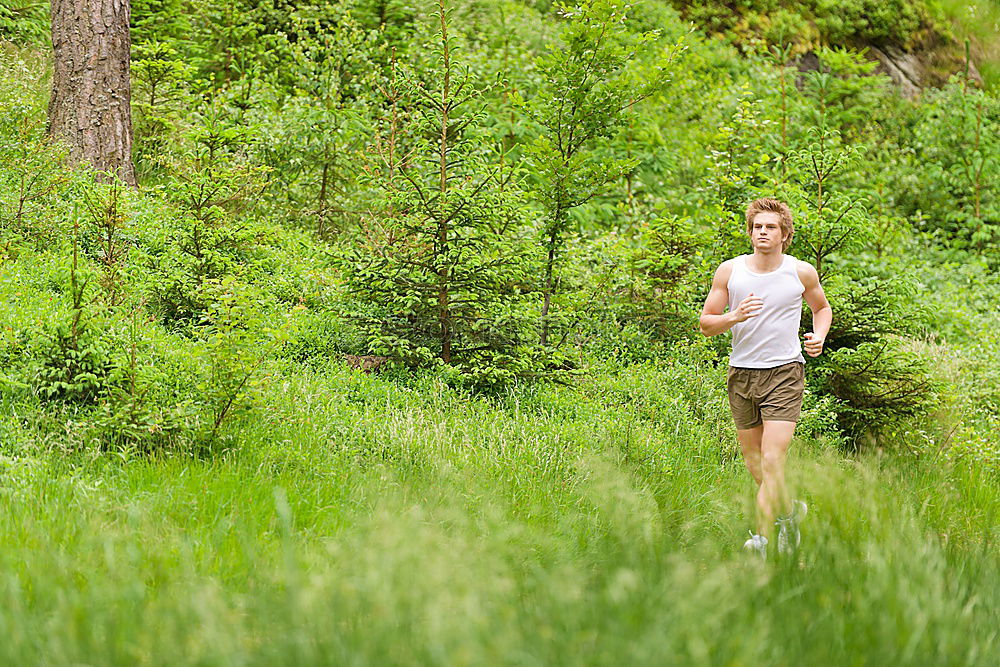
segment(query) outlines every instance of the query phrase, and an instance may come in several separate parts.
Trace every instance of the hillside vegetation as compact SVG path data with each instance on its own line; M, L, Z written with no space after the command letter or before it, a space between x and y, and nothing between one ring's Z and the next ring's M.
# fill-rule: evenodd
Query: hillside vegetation
M805 54L823 46L849 46L863 52L873 47L881 49L892 48L918 56L923 62L928 85L939 86L953 73L964 70L967 58L971 57L973 72L978 72L987 88L995 88L1000 53L1000 5L994 0L979 0L972 2L953 2L949 0L872 0L789 2L766 0L726 3L709 0L675 0L673 4L685 19L690 20L711 35L749 51L779 46L790 46L793 53ZM965 47L967 40L971 48L967 54Z
M133 110L138 191L65 163L65 149L45 135L50 60L42 7L0 10L0 165L0 628L0 662L15 664L839 664L992 665L998 645L1000 457L1000 102L984 64L985 89L956 71L915 100L905 100L858 48L866 40L960 39L975 27L938 3L742 3L736 14L711 3L452 1L444 8L395 0L314 1L133 0ZM790 460L790 481L811 506L799 556L759 564L740 550L752 520L751 480L741 463L724 390L728 337L701 338L696 319L717 263L749 249L742 211L760 195L784 199L796 214L792 254L817 266L836 315L825 353L808 363L805 405ZM806 47L816 55L817 69L800 72L795 61ZM805 41L769 37L780 23Z

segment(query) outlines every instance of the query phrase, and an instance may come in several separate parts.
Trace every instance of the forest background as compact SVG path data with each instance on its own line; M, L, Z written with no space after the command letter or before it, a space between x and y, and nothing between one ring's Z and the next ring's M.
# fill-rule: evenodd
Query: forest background
M47 6L15 0L0 7L0 421L1 657L11 663L616 663L620 662L988 664L997 651L1000 436L1000 120L998 4L902 0L829 2L493 2L133 0L131 8L135 188L67 161L68 149L46 133L52 60ZM812 507L800 556L760 567L739 551L753 514L723 391L728 337L701 338L696 319L717 263L748 250L742 210L759 195L782 198L796 214L792 254L817 265L836 315L823 357L808 362L806 403L793 454L794 482ZM874 49L920 54L926 63L923 89L910 99L877 68ZM792 639L783 630L791 617L802 626Z

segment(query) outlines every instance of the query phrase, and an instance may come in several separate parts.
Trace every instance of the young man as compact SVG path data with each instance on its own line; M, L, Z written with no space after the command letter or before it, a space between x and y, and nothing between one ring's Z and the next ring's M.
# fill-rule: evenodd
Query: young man
M777 518L779 552L791 553L799 544L798 522L807 509L805 503L789 500L784 478L785 459L800 411L804 386L804 359L798 337L803 297L812 311L813 331L804 335L805 352L813 358L821 354L832 320L832 312L813 266L783 253L793 240L793 222L789 206L772 198L753 201L746 210L746 223L754 253L725 261L718 267L700 318L700 330L707 337L733 330L728 379L729 399L745 464L759 487L757 495L758 531L743 546L765 557Z

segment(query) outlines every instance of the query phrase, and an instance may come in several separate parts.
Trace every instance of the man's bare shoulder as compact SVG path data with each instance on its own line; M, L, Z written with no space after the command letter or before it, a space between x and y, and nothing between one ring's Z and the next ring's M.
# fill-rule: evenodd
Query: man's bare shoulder
M727 275L731 273L734 264L737 258L732 258L722 262L718 267L716 271L716 276L723 274Z
M812 264L806 261L795 258L792 259L796 262L796 268L797 274L800 280L804 285L808 286L812 284L818 284L819 280L818 272Z

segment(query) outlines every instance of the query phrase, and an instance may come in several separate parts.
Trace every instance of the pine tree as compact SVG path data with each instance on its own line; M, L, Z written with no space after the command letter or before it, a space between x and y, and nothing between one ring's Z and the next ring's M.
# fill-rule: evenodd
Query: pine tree
M380 203L362 222L365 242L346 254L341 265L368 334L370 351L418 364L435 358L468 372L507 373L499 368L508 365L521 340L516 319L522 252L517 246L521 215L520 192L505 169L501 149L490 146L479 107L485 91L473 72L456 61L459 42L450 31L445 0L438 0L435 68L425 81L404 67L383 86L389 113L372 153L369 178L380 194ZM404 149L399 145L401 135L411 139Z

